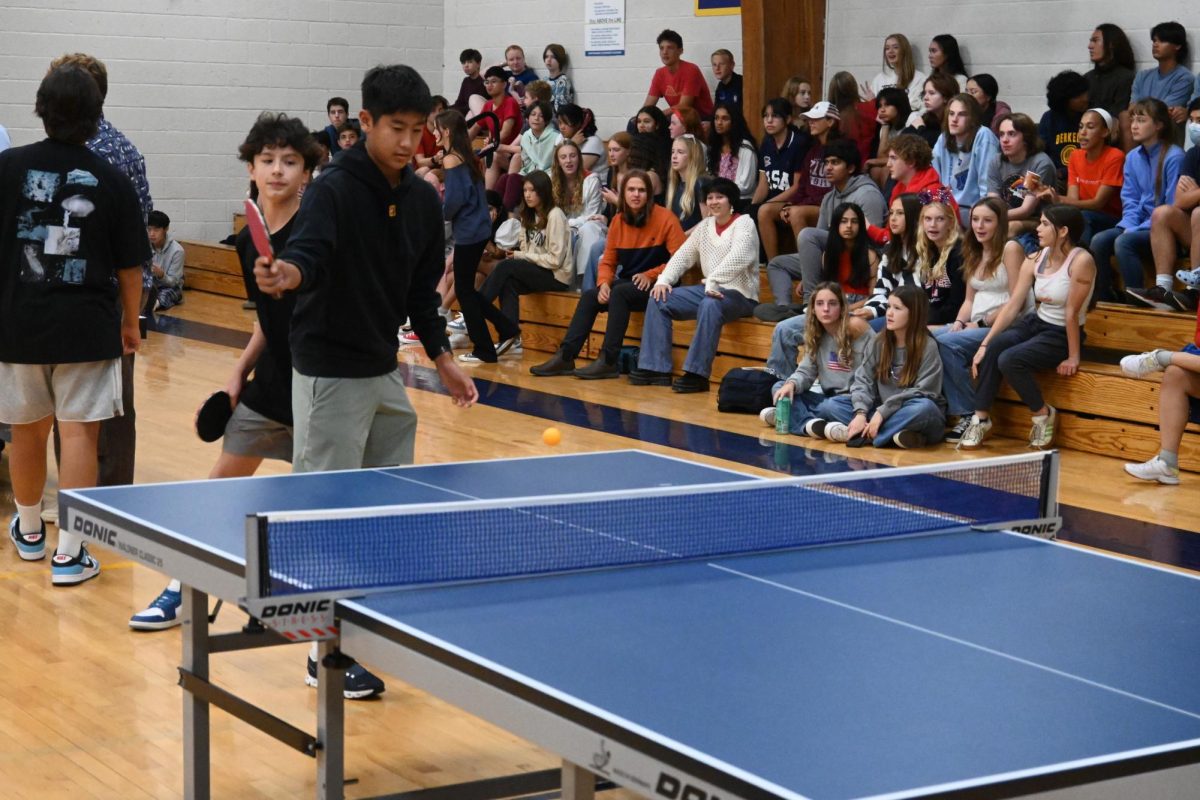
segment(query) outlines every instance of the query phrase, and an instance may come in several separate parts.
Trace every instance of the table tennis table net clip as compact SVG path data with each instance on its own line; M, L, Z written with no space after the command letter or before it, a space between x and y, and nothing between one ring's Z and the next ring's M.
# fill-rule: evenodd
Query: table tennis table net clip
M940 464L769 480L751 479L729 483L646 488L642 490L296 512L267 512L247 516L247 594L241 605L270 628L297 642L337 637L336 600L380 592L658 564L969 530L1021 530L1052 536L1059 526L1056 506L1058 453L1048 452Z

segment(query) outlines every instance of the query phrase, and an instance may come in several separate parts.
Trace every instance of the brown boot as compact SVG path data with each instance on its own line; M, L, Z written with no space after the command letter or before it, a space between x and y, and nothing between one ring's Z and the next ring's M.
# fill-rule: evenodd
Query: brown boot
M592 363L587 366L574 371L574 376L581 379L588 380L616 378L620 375L619 367L614 363L609 363L603 355L599 355Z
M545 377L549 376L566 375L575 372L575 363L573 359L565 358L561 351L557 351L549 360L530 368L530 373L536 376Z

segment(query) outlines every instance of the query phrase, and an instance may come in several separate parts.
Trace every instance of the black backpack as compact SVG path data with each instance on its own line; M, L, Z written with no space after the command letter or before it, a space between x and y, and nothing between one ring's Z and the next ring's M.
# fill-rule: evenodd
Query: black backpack
M762 369L748 368L736 368L729 371L722 380L717 395L717 407L720 412L757 414L763 409L772 405L772 387L779 381L774 375Z

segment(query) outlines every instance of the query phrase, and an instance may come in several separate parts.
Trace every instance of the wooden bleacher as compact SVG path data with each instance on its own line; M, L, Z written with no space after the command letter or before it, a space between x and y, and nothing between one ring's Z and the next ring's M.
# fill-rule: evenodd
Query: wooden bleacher
M1047 401L1059 410L1058 444L1062 447L1131 460L1146 460L1158 450L1158 375L1142 380L1126 378L1115 364L1120 355L1158 348L1176 350L1194 337L1195 319L1192 315L1154 311L1102 303L1087 317L1085 349L1096 357L1084 361L1078 374L1068 379L1049 372L1040 378ZM247 299L235 250L230 246L182 240L185 251L185 279L187 288L243 299ZM523 347L548 353L555 351L575 310L578 295L566 291L523 296L521 304ZM762 366L769 351L773 324L745 318L725 326L713 367L713 379L718 382L731 368ZM1025 439L1029 428L1028 412L1006 385L994 410L997 434ZM1200 426L1191 423L1185 433L1180 452L1182 468L1200 472ZM676 322L673 331L673 362L679 371L694 331L694 322ZM581 358L595 358L602 340L607 316L600 314ZM638 344L643 315L634 313L625 342ZM760 296L769 297L764 271Z

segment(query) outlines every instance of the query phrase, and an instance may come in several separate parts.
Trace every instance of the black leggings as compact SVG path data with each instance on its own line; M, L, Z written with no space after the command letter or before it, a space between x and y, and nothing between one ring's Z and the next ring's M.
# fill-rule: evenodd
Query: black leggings
M500 341L519 335L519 322L520 316L519 295L547 291L563 291L569 289L568 285L560 282L554 278L554 273L531 262L516 258L509 258L498 263L479 291L484 305L483 314L496 328ZM499 310L491 304L497 299L501 300Z
M650 292L639 289L632 281L620 279L613 282L608 303L603 304L598 301L599 288L593 288L582 293L566 334L559 348L565 358L574 359L583 348L598 313L607 310L608 318L601 354L607 364L615 364L627 330L631 312L646 310Z
M473 345L473 353L482 360L492 362L497 360L493 343L487 326L488 314L487 309L494 311L498 317L500 313L489 303L485 303L475 285L476 274L488 240L472 244L455 244L453 255L453 270L455 290L469 337Z
M975 406L980 412L990 410L1000 386L1001 380L1006 379L1025 405L1035 413L1046 404L1034 375L1035 371L1055 368L1069 356L1066 328L1043 321L1033 310L1013 322L1011 326L993 337L985 351L985 355L980 365ZM1079 333L1081 346L1085 337L1082 328Z

